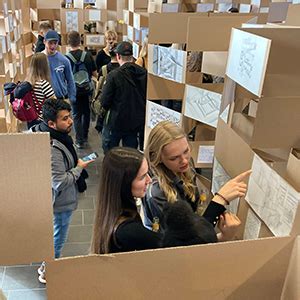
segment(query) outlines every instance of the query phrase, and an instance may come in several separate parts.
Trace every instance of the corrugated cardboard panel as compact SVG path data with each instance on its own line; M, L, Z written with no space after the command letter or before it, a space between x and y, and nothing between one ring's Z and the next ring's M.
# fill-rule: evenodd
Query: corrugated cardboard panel
M300 25L300 20L299 16L300 12L300 4L297 4L293 5L289 5L289 6L286 19L285 25L289 25L298 26Z
M1 164L0 187L0 238L1 242L0 253L0 265L22 264L40 261L53 258L53 228L52 219L53 215L51 187L50 147L49 134L38 133L40 134L0 134L0 154Z
M191 17L203 16L205 19L205 16L208 17L208 13L174 13L176 14L170 13L150 13L149 16L149 38L148 40L149 44L162 43L186 43L188 23L188 19Z
M284 285L283 290L281 297L281 300L296 300L300 299L300 271L299 267L300 243L300 237L298 236L295 240L294 246L290 260L287 274Z
M239 27L248 20L252 18L248 16L241 16L237 17L228 15L229 16L211 17L208 18L204 17L193 17L189 18L188 22L187 41L187 51L228 51L230 39L231 31L232 27Z
M285 237L248 241L234 242L148 251L141 251L120 254L99 256L90 256L55 260L47 264L47 292L49 300L71 299L75 300L88 299L235 299L279 299L284 281L289 259L293 244L293 238Z

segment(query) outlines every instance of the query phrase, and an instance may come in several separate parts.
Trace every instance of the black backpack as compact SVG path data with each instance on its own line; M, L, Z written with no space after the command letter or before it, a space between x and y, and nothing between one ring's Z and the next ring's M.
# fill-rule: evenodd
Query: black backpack
M92 94L93 90L93 84L90 77L84 62L87 52L84 51L83 50L79 61L75 59L75 58L71 53L67 53L66 56L71 59L73 63L74 63L72 72L73 72L75 84L76 86L77 95L83 95Z

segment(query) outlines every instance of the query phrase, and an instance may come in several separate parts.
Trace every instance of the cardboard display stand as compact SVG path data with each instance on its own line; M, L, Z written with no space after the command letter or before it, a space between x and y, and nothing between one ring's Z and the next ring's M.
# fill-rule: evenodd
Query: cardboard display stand
M284 282L293 245L294 238L285 237L283 238L271 238L249 241L244 241L174 248L95 256L89 256L61 259L47 263L47 292L49 300L72 299L156 299L279 299Z
M34 134L0 134L1 177L0 182L0 238L1 242L0 253L0 265L24 264L34 262L39 262L43 260L48 260L54 258L53 247L53 226L52 222L53 214L51 186L50 145L49 135L45 133L38 133Z

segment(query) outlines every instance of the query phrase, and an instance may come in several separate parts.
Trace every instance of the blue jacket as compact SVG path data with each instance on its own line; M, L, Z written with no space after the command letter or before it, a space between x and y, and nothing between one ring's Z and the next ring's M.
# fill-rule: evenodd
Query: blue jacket
M68 59L58 51L55 55L47 55L50 69L52 84L53 89L57 98L62 98L68 96L71 102L76 103L76 88L72 71L70 63Z

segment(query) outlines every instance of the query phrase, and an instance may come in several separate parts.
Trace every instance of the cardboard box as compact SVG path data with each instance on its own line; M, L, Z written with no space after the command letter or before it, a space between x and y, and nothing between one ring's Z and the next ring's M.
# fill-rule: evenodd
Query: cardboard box
M62 34L66 34L71 31L74 30L80 32L78 33L83 33L84 31L84 25L83 10L77 9L61 9L60 20L61 18L62 25L61 32Z
M48 1L42 0L35 0L36 2L36 8L41 9L60 9L61 7L61 0L52 0Z
M148 0L128 0L128 10L134 12L138 10L142 10L147 11L148 4Z
M57 300L70 298L75 299L117 299L121 298L128 299L218 299L244 299L246 294L248 299L279 299L285 279L294 240L291 236L282 238L269 238L251 241L230 242L216 244L133 252L108 255L96 255L62 259L57 260L47 263L47 294L49 300ZM177 283L171 288L166 288L175 282ZM178 270L180 270L180 280L178 280ZM230 269L230 276L227 275ZM144 283L147 277L147 284Z
M37 134L4 134L0 135L1 146L0 148L1 166L2 170L0 183L1 197L0 203L1 217L0 236L1 240L0 259L0 265L26 264L46 260L53 259L53 222L52 224L53 213L51 183L50 148L49 133L39 133ZM18 185L15 184L15 178L22 178L22 184ZM40 200L42 195L43 201Z

